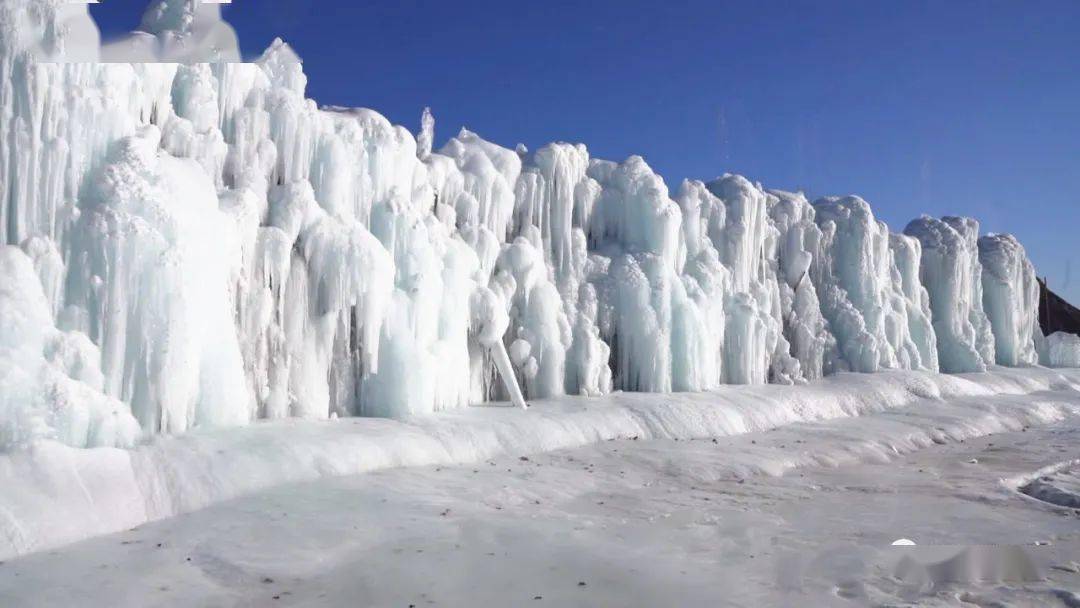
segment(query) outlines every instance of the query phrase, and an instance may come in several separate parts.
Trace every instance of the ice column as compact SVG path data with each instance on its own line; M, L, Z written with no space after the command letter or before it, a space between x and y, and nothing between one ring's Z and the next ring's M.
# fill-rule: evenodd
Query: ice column
M875 218L868 203L857 196L823 198L815 202L816 220L823 233L821 250L812 265L811 273L821 298L822 310L837 340L841 355L852 371L873 372L882 369L934 369L933 357L923 357L932 351L933 336L922 333L912 333L908 310L921 310L920 293L912 284L905 290L903 270L897 264L893 246L899 246L904 254L905 244L891 239L887 226ZM911 260L907 258L906 270L910 273ZM907 276L909 284L914 278Z
M977 248L978 223L973 219L948 217L939 219L924 216L909 223L904 233L918 239L922 245L921 277L930 297L934 328L937 338L941 370L950 373L984 371L987 365L994 362L994 340L987 317L983 310L982 271Z
M978 239L979 260L982 266L983 305L991 325L995 341L996 362L1008 366L1031 365L1037 363L1038 358L1035 348L1035 334L1041 331L1038 324L1039 289L1033 266L1027 257L1024 248L1014 236L1006 234L989 234Z

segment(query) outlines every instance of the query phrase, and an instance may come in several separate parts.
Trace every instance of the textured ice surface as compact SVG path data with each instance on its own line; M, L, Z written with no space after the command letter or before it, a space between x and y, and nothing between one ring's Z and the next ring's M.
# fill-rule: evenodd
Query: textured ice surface
M101 371L99 349L81 332L58 330L53 323L51 310L33 261L19 247L0 246L0 342L0 446L27 444L42 440L56 440L76 447L127 446L133 444L139 432L139 427L126 404L103 393L104 378ZM38 269L46 278L50 269L40 265Z
M791 355L798 360L801 372L806 379L812 380L837 371L839 364L839 355L835 336L829 330L829 326L823 315L817 290L811 275L811 267L816 259L821 257L822 232L815 222L815 211L803 194L771 190L768 206L769 218L779 233L775 261L784 333L790 343Z
M1080 336L1063 332L1056 332L1047 337L1047 352L1048 360L1044 363L1053 367L1080 367Z
M823 234L819 254L811 265L812 273L822 299L821 307L837 340L841 356L849 369L860 372L873 372L883 369L920 369L937 370L938 360L935 351L935 335L926 322L929 315L924 294L914 273L920 264L914 260L914 244L891 234L885 224L875 218L869 204L857 196L821 199L814 204L817 222Z
M35 275L33 325L83 337L85 352L100 352L100 380L87 385L110 401L90 412L118 412L116 432L71 433L72 423L48 417L29 434L25 420L57 404L6 398L0 448L51 435L77 445L130 443L128 410L145 435L287 417L400 416L460 408L477 402L635 391L702 391L728 384L798 384L840 371L902 369L955 372L1034 363L1038 335L1031 290L1033 271L1020 244L1005 235L980 236L974 220L922 218L896 235L855 195L809 203L802 194L768 190L738 175L681 183L675 191L638 155L616 162L593 158L583 144L555 143L534 150L502 148L465 129L438 148L435 117L425 110L417 137L370 109L320 107L305 96L307 80L298 54L278 39L253 63L232 63L236 37L213 4L173 0L154 2L132 36L102 47L85 7L48 0L18 0L0 5L0 243L22 249L25 260L4 265L3 283L26 289L26 259ZM128 61L173 60L181 63L45 62L95 58ZM28 337L9 340L10 347L38 352L38 343Z
M940 366L943 372L958 372L981 371L995 361L995 345L990 322L984 310L982 281L987 278L993 281L993 270L987 275L983 274L978 245L978 222L970 218L947 217L940 219L924 216L911 222L904 232L918 239L922 246L921 271L922 282L929 293L934 328L937 335ZM1018 299L1008 307L1024 308L1027 296L1027 286L1010 287L1010 297ZM992 298L1001 296L999 288Z
M1039 360L1035 348L1035 336L1041 332L1038 322L1039 289L1034 268L1029 260L1023 247L1012 235L988 234L978 240L979 259L982 266L982 280L984 309L989 319L995 340L996 360L998 364L1012 366L1036 364Z

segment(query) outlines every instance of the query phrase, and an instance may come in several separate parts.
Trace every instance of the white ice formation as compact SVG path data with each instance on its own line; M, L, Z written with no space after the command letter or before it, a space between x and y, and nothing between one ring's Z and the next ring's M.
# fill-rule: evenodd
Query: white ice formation
M1006 234L988 234L978 239L979 261L982 267L983 306L990 323L995 345L994 349L997 364L1008 366L1031 365L1039 362L1035 346L1036 336L1042 337L1038 321L1039 290L1034 267L1029 260L1023 247L1014 236Z
M822 309L839 344L841 357L852 372L873 372L883 369L938 369L939 360L934 332L930 325L926 294L917 276L917 269L926 262L925 248L920 261L918 244L900 235L891 234L885 224L874 217L869 204L857 196L819 199L815 204L818 224L822 227L823 241L813 272L823 297Z
M58 330L54 324L50 297L58 291L61 277L55 272L63 266L58 253L45 239L28 239L25 251L12 245L0 246L0 395L0 446L20 445L39 439L55 439L71 445L86 446L129 444L139 435L139 427L126 404L105 394L99 349L83 333ZM53 293L46 294L42 284L48 285Z
M494 400L631 391L702 391L725 384L800 383L837 372L900 369L957 372L1036 363L1035 276L1021 245L1008 235L979 236L974 220L921 218L896 235L856 196L810 202L801 194L768 190L738 175L682 183L674 194L640 156L618 163L592 158L583 144L554 143L531 152L498 146L465 129L436 150L434 117L425 111L418 137L371 110L319 106L305 97L306 80L299 57L279 39L254 63L234 63L235 36L214 5L191 0L155 2L131 38L102 47L85 7L54 0L9 0L0 5L0 226L0 308L0 357L13 362L0 371L0 448L47 435L74 445L127 445L141 434L178 433L196 426L235 425L261 418L420 414ZM1073 364L1064 340L1054 337L1047 348L1052 363ZM185 63L49 63L89 57L117 61L180 61Z
M995 343L990 321L984 308L983 280L993 281L994 274L1006 275L1005 260L994 260L998 267L984 274L977 245L979 228L978 222L970 218L947 217L940 219L924 216L910 222L904 233L918 239L922 245L921 278L930 296L933 326L937 336L941 371L952 373L982 371L995 362ZM1038 286L1019 285L1006 301L1018 310L1027 310L1029 322L1034 323L1035 309L1028 309L1027 294ZM1002 319L997 326L1006 327L1010 323ZM998 306L990 312L1006 314ZM995 299L1002 295L995 285ZM1034 275L1029 280L1034 284Z
M1052 367L1068 367L1073 368L1080 367L1080 336L1063 332L1056 332L1047 337L1047 355L1045 363Z

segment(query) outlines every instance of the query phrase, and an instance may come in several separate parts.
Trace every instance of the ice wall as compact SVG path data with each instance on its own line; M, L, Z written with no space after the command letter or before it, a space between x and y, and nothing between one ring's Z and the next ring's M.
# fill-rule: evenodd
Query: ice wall
M869 204L857 196L823 198L815 202L816 220L822 232L821 245L810 272L822 299L821 308L836 338L845 367L858 372L873 372L882 369L922 369L937 371L938 363L935 353L935 333L927 326L925 301L916 273L918 266L912 255L913 244L891 235L886 225L875 218Z
M930 297L934 328L937 333L941 370L950 373L982 371L995 362L995 344L990 322L984 310L983 281L987 278L982 269L977 241L979 228L978 222L970 218L947 217L940 219L924 216L910 222L904 233L917 238L922 246L921 277ZM1026 298L1026 286L1009 296ZM1026 306L1018 301L1008 305L1022 308Z
M30 443L38 439L53 439L76 447L125 446L133 444L139 433L139 426L127 405L103 392L104 380L100 366L100 352L84 333L58 330L54 325L49 304L42 287L43 267L35 268L33 260L16 246L0 246L0 395L0 447Z
M601 319L601 335L612 347L613 373L616 389L649 391L696 390L707 388L715 382L714 370L701 367L716 359L708 350L718 328L687 289L677 268L678 243L682 218L677 204L669 198L666 185L641 158L635 156L620 164L596 160L590 165L589 174L603 188L590 218L589 237L603 253L601 263L609 267L602 281L601 297L610 309L606 319Z
M1028 259L1023 247L1015 237L1005 234L988 234L978 239L979 260L982 267L983 306L989 320L995 341L996 363L1008 366L1031 365L1039 362L1035 347L1035 336L1041 331L1038 324L1039 289L1034 267Z
M674 193L640 156L616 162L593 158L583 144L555 143L534 150L502 148L465 129L437 149L435 116L425 109L417 136L368 109L319 106L305 96L307 80L298 54L278 39L254 63L194 62L229 58L206 50L228 50L232 31L216 11L191 0L154 2L144 19L143 31L101 48L86 7L41 0L18 0L0 5L0 244L12 245L1 282L35 292L16 306L37 330L8 333L8 346L33 353L32 370L50 370L51 382L94 394L79 407L29 397L42 381L11 381L25 398L4 400L1 446L52 434L76 445L129 443L139 433L180 432L194 427L241 424L260 418L423 414L489 400L601 394L614 390L703 391L725 384L800 383L844 370L912 369L972 372L992 363L1032 364L1036 329L1030 291L1031 265L1015 238L994 235L978 241L978 225L971 220L916 220L903 235L891 233L860 197L826 198L811 205L802 194L771 191L738 175L681 183ZM55 364L40 336L62 335L83 364ZM46 63L95 56L108 59L185 61L181 63ZM73 412L86 424L41 412ZM28 419L45 420L39 431L26 432Z
M769 197L760 186L738 175L727 175L707 184L707 188L720 199L726 209L724 227L714 244L720 253L720 259L731 272L731 292L727 301L727 323L724 356L727 382L735 384L763 383L767 381L789 384L803 379L799 360L791 356L789 344L783 333L783 322L776 259L779 231L772 225L768 213Z
M829 325L822 313L819 297L810 271L816 257L820 255L823 234L815 221L815 210L802 193L792 193L771 189L768 209L770 220L777 231L778 243L775 258L769 258L775 267L780 295L784 334L791 346L791 353L798 361L803 375L810 381L838 371L841 364L836 339L829 330Z

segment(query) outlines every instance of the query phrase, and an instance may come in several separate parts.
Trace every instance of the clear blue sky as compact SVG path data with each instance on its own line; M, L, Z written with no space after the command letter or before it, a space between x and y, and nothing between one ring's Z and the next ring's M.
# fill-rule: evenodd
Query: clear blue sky
M595 156L617 160L640 153L675 189L684 177L709 178L729 171L741 173L770 187L805 190L809 196L859 193L896 232L921 213L970 215L981 219L985 231L1010 231L1022 239L1042 276L1074 303L1080 300L1080 2L1073 0L828 1L614 0L563 1L464 0L235 0L223 13L237 30L245 56L255 57L278 35L291 44L305 61L309 95L322 104L368 106L415 130L423 105L434 108L439 146L463 125L507 147L521 142L533 148L553 140L584 141ZM91 10L106 36L135 28L147 0L105 0Z

